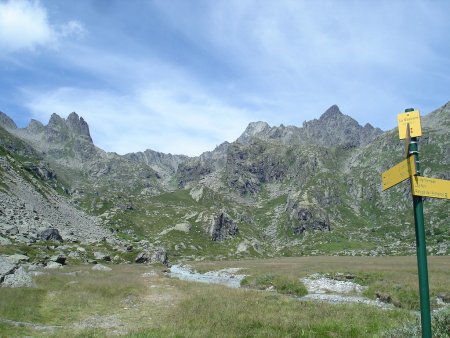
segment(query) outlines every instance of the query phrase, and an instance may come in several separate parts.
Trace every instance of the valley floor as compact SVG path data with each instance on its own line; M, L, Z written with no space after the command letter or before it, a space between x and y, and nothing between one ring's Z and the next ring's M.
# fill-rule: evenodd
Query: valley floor
M247 276L241 281L242 288L229 288L222 285L212 285L180 280L170 277L162 266L126 265L109 265L112 271L96 271L89 265L69 266L59 269L34 272L35 288L25 289L0 288L0 336L11 337L22 336L45 337L104 337L115 336L138 337L392 337L408 337L415 329L419 307L416 261L414 257L326 257L322 256L252 260L205 262L192 263L192 268L203 273L208 271L233 268L240 268L239 273ZM390 309L364 304L331 304L326 302L298 300L305 289L300 281L307 276L319 276L333 280L345 280L363 286L361 296L375 301L377 297L390 305ZM443 308L442 300L450 293L450 256L429 257L430 291L433 309ZM440 312L445 314L443 329L436 324L435 330L449 330L450 312L448 307Z

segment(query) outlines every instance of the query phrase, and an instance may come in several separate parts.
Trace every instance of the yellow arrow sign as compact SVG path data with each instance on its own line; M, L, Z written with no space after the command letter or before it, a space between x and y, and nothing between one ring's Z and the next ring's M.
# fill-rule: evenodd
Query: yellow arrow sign
M419 176L412 177L412 191L413 195L420 196L424 196L437 198L450 199L450 181L441 179L423 177Z
M420 114L418 110L404 113L399 113L397 118L398 122L399 138L404 140L407 136L406 131L407 124L409 124L410 137L417 137L422 135L421 122L420 118Z
M410 156L393 167L386 171L382 175L382 189L383 191L399 183L408 178L416 173L415 162L414 156Z

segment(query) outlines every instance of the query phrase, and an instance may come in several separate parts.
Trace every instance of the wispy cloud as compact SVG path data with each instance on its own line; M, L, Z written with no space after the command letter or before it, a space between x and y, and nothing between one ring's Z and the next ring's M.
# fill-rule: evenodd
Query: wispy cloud
M243 131L242 127L252 121L252 113L243 109L227 105L204 94L198 88L174 86L170 87L165 84L156 85L152 84L145 88L139 89L130 94L122 95L113 92L74 88L61 88L43 91L39 91L23 88L23 96L27 106L37 120L46 121L54 111L65 117L74 110L89 122L94 142L103 149L123 154L129 152L142 151L148 148L170 153L193 155L198 155L213 148L224 141L234 141Z
M0 47L4 53L9 53L21 50L33 50L38 47L48 47L55 48L61 38L72 36L81 36L86 34L86 30L82 24L78 21L72 20L61 25L52 25L49 20L46 8L37 0L30 1L24 0L19 1L9 0L5 2L0 2Z
M375 3L355 1L310 1L282 0L278 1L228 0L186 2L182 0L139 2L109 2L105 8L96 2L0 1L0 47L11 56L0 65L1 106L22 107L44 122L53 111L64 116L75 110L89 122L95 142L107 150L122 153L150 148L164 152L194 154L211 149L217 144L236 139L250 121L264 120L273 125L284 124L300 125L305 120L316 118L332 104L338 104L343 112L355 118L362 124L367 122L387 130L395 126L395 114L403 108L413 106L427 112L448 101L450 81L449 41L450 23L446 16L450 9L450 2L411 0L407 2L382 0ZM41 47L58 49L56 53L29 53ZM18 18L11 21L4 13L6 9Z

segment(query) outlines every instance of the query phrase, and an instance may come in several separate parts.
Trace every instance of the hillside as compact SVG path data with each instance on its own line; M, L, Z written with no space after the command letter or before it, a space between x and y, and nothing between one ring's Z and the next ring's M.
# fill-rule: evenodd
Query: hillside
M53 114L47 126L33 119L26 128L19 128L5 113L0 113L1 191L2 210L9 210L0 214L0 233L3 241L28 243L44 227L59 228L64 237L76 240L90 237L136 248L135 254L146 247L162 247L166 249L170 260L258 256L303 255L390 255L411 254L416 250L409 184L402 183L386 192L381 192L380 173L402 160L404 143L399 141L396 129L385 132L368 124L363 126L333 105L318 119L304 122L302 127L290 126L271 127L265 122L252 122L235 142L222 144L215 149L196 157L165 154L150 150L121 156L103 151L93 144L87 122L74 112L65 119ZM423 118L423 135L419 143L423 171L427 176L450 179L450 102ZM447 200L425 199L425 213L429 254L450 254L450 227ZM12 235L10 228L18 227L18 233Z

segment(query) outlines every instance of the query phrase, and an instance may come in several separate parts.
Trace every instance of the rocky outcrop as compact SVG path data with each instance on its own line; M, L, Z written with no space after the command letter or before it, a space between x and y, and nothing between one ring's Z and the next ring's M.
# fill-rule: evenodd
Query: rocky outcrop
M235 236L240 232L238 226L232 218L225 212L221 212L212 225L209 232L213 241L224 241L230 237Z
M131 153L124 155L124 157L134 162L139 162L144 163L149 166L161 175L170 174L174 174L178 169L179 165L189 159L189 157L184 155L178 155L166 154L148 149L143 152Z
M45 180L55 180L56 176L55 172L51 169L50 169L48 164L42 161L37 164L30 162L23 162L22 164L25 169L31 172L37 176Z
M314 206L304 202L298 202L296 199L288 198L285 209L291 222L292 229L293 233L297 235L302 234L307 231L331 231L331 225L329 220L325 211L320 209L318 206Z

